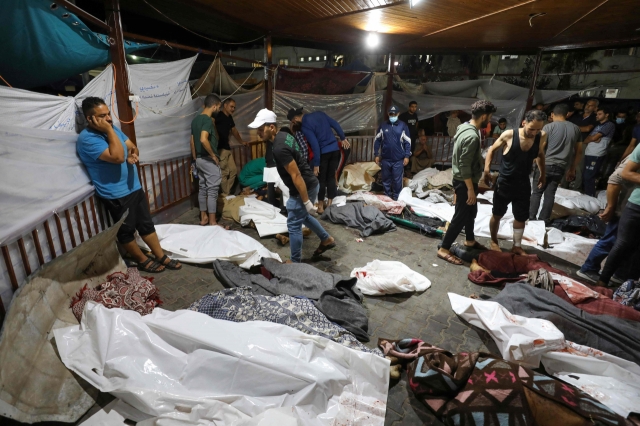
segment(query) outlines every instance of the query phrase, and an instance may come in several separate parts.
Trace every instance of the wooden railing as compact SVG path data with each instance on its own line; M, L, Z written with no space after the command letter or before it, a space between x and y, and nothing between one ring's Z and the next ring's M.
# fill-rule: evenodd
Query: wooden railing
M13 293L34 272L46 263L65 253L95 235L110 227L113 223L96 196L92 195L75 205L65 210L57 212L15 241L0 247L3 259L2 280L9 284ZM152 214L161 212L183 201L191 196L193 186L190 177L190 157L182 157L159 162L140 164L138 170L141 185L148 198ZM5 317L5 306L0 298L0 325Z
M138 172L141 184L148 198L151 213L157 213L171 207L187 198L192 194L193 188L190 172L191 162L191 156L187 156L178 158L151 163L143 163L139 165Z
M350 164L361 162L370 162L374 161L374 136L354 136L346 138L351 144L351 153L347 163ZM428 137L427 141L435 158L435 165L450 166L453 152L453 140L450 136L437 135ZM264 156L266 151L266 147L265 143L261 141L251 142L248 147L240 146L232 147L235 162L239 172L250 160ZM482 139L482 148L486 148L493 143L493 138ZM501 153L497 153L493 159L492 164L496 165L500 163L501 159Z

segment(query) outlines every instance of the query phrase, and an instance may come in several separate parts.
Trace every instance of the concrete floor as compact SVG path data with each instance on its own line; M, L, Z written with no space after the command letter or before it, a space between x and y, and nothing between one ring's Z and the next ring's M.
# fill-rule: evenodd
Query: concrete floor
M466 296L473 294L496 295L500 289L475 285L467 279L468 267L452 265L436 257L438 239L423 236L413 231L401 228L394 232L369 237L359 244L356 239L360 237L358 231L325 221L320 222L337 241L339 247L326 253L327 258L311 263L321 270L348 276L353 268L362 266L374 259L399 261L429 278L432 283L431 288L420 294L402 294L384 297L365 297L365 304L369 312L371 341L366 345L374 348L379 338L399 339L411 337L420 339L453 352L464 351L476 351L495 352L495 346L461 321L452 311L446 293L452 292ZM175 310L188 307L191 303L206 294L224 288L214 276L211 265L185 265L181 271L169 271L156 275L154 283L159 287L164 309ZM403 371L401 379L391 383L386 420L386 425L400 425L441 424L423 403L414 398ZM283 247L274 237L259 239L267 249L280 255L283 260L290 258L289 245ZM556 267L574 275L577 267L545 253L529 249L529 253L535 253ZM317 237L313 236L305 240L303 248L303 260L308 260L318 244ZM178 218L173 223L194 224L198 222L198 209L192 209ZM231 223L232 228L259 240L256 230ZM488 239L480 238L480 242L488 245ZM512 243L506 242L502 246L510 247Z
M371 341L366 345L374 348L379 338L397 339L406 338L418 338L453 352L464 351L481 351L497 353L495 346L488 336L478 333L458 319L451 309L446 293L452 292L466 296L473 294L493 296L499 292L498 288L477 286L467 279L468 267L451 265L436 257L438 239L423 236L416 232L401 228L396 231L366 238L360 243L355 241L360 237L358 231L325 221L320 221L337 242L339 247L326 253L327 257L311 263L319 269L348 276L353 268L362 266L374 259L399 261L429 278L432 284L431 288L420 294L410 293L384 297L365 297L365 304L369 312ZM164 309L176 310L185 308L204 295L224 288L215 277L211 265L185 265L178 271L168 271L154 275L154 283L159 289ZM402 371L401 380L391 382L387 404L386 425L441 425L424 404L415 398L407 383L406 371ZM528 252L535 253L555 267L574 275L577 267L545 253L528 248ZM289 245L283 247L274 237L259 239L266 248L279 254L284 261L289 258ZM171 223L197 224L199 211L192 208ZM305 240L303 248L303 260L309 260L318 243L317 237L313 236ZM76 424L80 423L114 398L108 394L101 394L99 402ZM258 234L254 229L243 228L233 222L230 227L259 240ZM0 417L0 425L20 425L20 423ZM46 425L64 425L57 422L45 422ZM479 238L480 243L488 245L487 239ZM511 243L505 242L502 247L510 247Z

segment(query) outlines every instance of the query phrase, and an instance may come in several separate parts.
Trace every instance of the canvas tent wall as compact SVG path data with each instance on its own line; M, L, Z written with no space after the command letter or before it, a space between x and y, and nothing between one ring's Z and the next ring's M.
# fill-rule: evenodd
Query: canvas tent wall
M0 29L0 43L3 57L0 63L0 73L13 87L28 88L46 85L110 63L110 47L107 36L93 32L79 19L64 8L47 0L3 0L2 5L3 20ZM155 44L143 44L130 41L125 41L125 49L127 53L156 46Z

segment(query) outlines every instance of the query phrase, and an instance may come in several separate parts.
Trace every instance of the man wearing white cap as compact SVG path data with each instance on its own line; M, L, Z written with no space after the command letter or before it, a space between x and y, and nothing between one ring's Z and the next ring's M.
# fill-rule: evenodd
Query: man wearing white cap
M411 141L409 128L405 122L398 120L398 111L397 107L391 106L388 112L389 118L386 122L382 123L377 132L374 142L375 163L381 166L382 180L385 194L396 201L403 186L404 166L407 165L411 156Z
M287 224L290 239L291 255L291 261L295 263L301 263L303 238L302 229L303 224L313 231L320 238L321 243L314 253L314 258L337 246L334 239L330 236L322 226L310 213L315 213L316 209L313 202L317 196L319 188L319 181L311 170L306 158L302 154L294 137L285 131L278 132L275 113L265 108L259 111L255 119L248 127L258 129L258 134L261 139L271 146L278 173L290 192L290 197L286 204L286 208L288 213Z

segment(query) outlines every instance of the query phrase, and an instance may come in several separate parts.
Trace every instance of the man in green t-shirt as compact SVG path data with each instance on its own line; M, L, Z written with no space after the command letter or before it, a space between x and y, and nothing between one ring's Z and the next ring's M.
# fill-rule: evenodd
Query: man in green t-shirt
M607 286L614 272L632 256L637 248L638 241L640 240L640 187L636 187L631 194L623 211L620 219L618 223L618 231L615 244L608 256L604 267L601 272L599 281L596 285L603 286ZM627 163L620 174L623 179L635 185L640 185L640 144L632 152ZM637 281L639 277L627 277Z
M216 212L218 193L221 180L221 173L217 148L218 142L217 136L211 116L218 111L221 103L219 97L215 95L208 95L205 99L202 113L194 118L191 124L191 139L190 143L192 156L195 161L199 180L199 191L198 196L201 218L200 225L217 225Z

